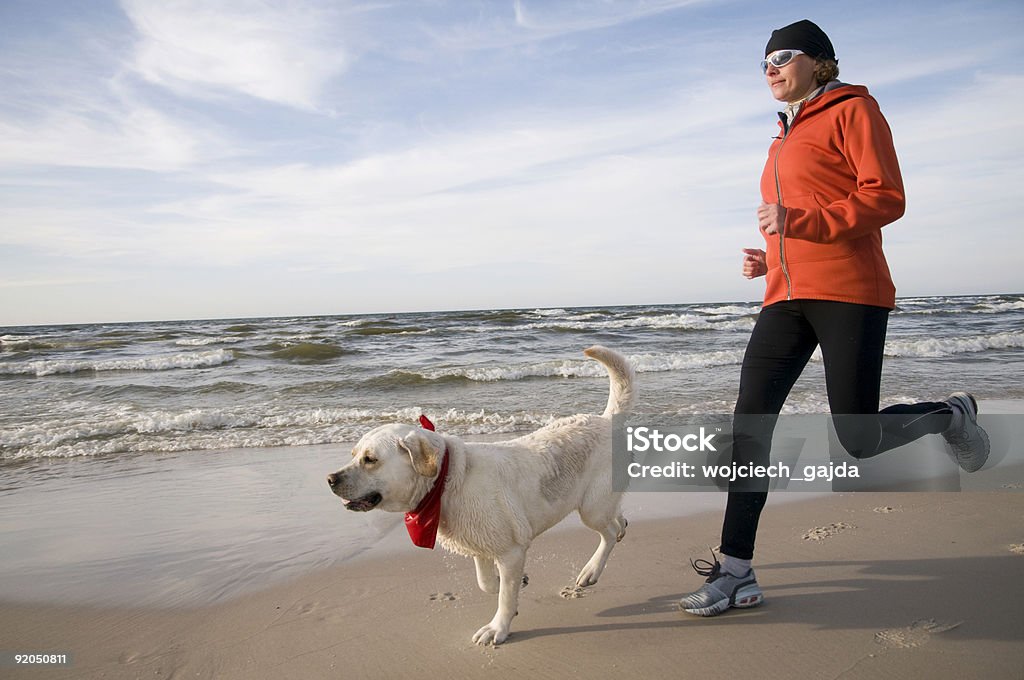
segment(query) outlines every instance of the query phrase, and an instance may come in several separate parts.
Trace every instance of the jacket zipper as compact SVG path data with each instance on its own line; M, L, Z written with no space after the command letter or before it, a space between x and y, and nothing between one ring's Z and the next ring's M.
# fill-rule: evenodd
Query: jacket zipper
M783 146L788 138L789 131L792 127L792 123L786 125L784 123L782 140L774 158L774 168L775 180L779 205L782 205L783 200L781 186L778 169L778 161ZM786 300L792 300L792 283L785 257L784 230L780 230L779 235L779 246L780 260L783 273L786 280L787 294Z

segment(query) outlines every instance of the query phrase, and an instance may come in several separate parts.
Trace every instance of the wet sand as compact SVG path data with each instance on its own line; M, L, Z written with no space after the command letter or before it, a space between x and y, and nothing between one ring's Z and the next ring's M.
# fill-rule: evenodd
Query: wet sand
M19 678L386 678L471 677L715 677L726 667L742 676L775 678L1018 677L1024 652L1024 494L1008 489L1002 492L922 493L848 493L768 505L762 520L756 569L767 600L761 607L704 620L678 611L675 601L702 581L688 566L688 559L706 557L721 524L718 510L679 519L634 519L599 584L580 593L565 590L594 547L593 534L579 527L545 534L536 541L527 559L530 584L523 592L510 639L499 647L477 647L469 637L494 614L495 598L477 590L471 559L410 547L400 554L369 558L316 571L267 589L210 606L171 609L23 604L0 604L0 639L4 650L68 652L73 658L69 668L4 668L5 676ZM1007 485L1024 483L1019 472Z

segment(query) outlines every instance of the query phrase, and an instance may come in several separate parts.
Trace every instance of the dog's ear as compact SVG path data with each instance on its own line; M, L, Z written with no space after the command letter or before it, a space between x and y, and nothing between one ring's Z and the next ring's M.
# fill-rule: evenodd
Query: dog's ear
M439 446L434 440L437 436L430 436L423 432L413 432L400 439L398 443L410 456L413 468L418 474L427 477L433 477L437 475L440 458L443 453L443 445Z

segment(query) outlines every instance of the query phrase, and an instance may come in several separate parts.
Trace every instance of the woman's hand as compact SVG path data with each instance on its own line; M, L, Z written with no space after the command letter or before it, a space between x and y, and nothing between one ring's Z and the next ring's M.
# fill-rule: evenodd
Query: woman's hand
M767 235L782 234L786 216L786 209L782 206L778 204L770 204L762 202L757 211L758 223L760 229Z
M766 259L766 255L765 251L758 249L742 249L744 254L742 272L744 277L751 279L766 275L767 271Z

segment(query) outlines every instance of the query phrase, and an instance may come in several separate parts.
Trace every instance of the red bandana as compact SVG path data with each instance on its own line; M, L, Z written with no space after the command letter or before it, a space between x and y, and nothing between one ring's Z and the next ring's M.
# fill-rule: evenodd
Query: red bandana
M441 500L444 491L448 469L449 457L446 449L440 472L432 488L413 511L405 513L405 525L412 541L416 546L433 549L436 542L436 536L440 520ZM427 430L434 431L434 425L424 416L420 416L420 424Z

